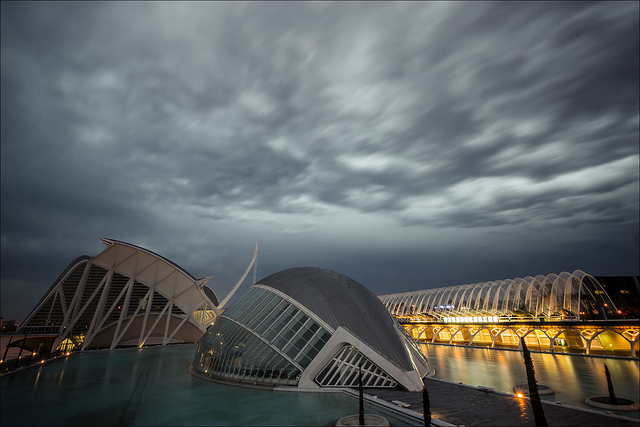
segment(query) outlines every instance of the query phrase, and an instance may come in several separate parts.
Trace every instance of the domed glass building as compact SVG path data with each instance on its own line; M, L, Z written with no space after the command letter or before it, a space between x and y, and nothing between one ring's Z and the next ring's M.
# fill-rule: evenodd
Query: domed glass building
M375 295L353 279L332 271L318 268L293 268L276 273L260 280L210 325L201 340L193 362L192 374L217 381L240 383L257 386L294 386L311 389L357 386L359 365L362 369L364 387L399 387L412 391L422 390L422 378L430 373L429 363L412 340Z

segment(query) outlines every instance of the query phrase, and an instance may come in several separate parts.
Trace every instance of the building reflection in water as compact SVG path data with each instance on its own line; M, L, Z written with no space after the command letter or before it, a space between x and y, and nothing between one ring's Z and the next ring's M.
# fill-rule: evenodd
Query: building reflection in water
M611 372L617 396L640 401L640 392L638 388L640 381L640 362L636 359L608 358L546 353L531 353L538 383L552 387L557 392L553 395L540 396L544 399L581 407L588 407L583 403L586 397L608 394L603 364L606 363ZM514 385L527 383L522 352L505 350L431 344L419 344L420 348L428 357L430 363L436 370L435 378L477 386L484 386L511 393ZM624 416L638 417L638 413L628 413Z

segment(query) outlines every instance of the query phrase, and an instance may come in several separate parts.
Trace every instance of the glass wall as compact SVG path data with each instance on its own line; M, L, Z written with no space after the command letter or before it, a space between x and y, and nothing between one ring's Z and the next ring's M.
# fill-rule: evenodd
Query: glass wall
M226 319L218 318L202 339L193 364L195 371L208 376L234 380L275 384L286 384L293 385L297 384L301 370L245 328Z
M210 326L202 339L194 360L194 370L211 377L271 384L297 385L301 373L329 339L332 333L318 323L304 310L265 288L254 286Z

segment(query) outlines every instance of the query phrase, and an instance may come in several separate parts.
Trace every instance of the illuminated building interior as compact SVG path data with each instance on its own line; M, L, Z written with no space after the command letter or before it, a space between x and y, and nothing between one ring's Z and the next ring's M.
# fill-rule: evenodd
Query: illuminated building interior
M379 297L392 314L399 316L414 315L445 320L451 322L469 322L470 317L492 318L519 317L534 318L538 317L580 320L586 312L608 307L616 309L611 300L601 285L593 277L577 269L572 273L564 272L557 274L540 275L533 277L510 279L385 295Z
M520 339L524 338L529 348L541 351L556 351L579 352L589 354L613 354L617 352L635 357L640 348L640 335L637 322L613 322L607 319L607 313L616 313L616 307L607 293L594 277L579 270L572 273L553 274L448 287L380 296L379 298L392 314L396 316L415 340L425 342L508 348L520 348Z

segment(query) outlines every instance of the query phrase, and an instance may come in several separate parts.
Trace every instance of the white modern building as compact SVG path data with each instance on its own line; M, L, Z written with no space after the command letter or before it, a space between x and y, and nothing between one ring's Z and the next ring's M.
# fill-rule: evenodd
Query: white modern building
M358 385L358 366L362 369L364 387L399 387L412 391L419 391L423 388L422 378L430 374L429 363L412 340L376 296L363 286L352 279L336 272L317 268L294 268L275 273L257 282L209 326L201 341L192 366L192 374L216 381L264 387L289 386L311 389L330 387L353 387Z
M571 273L565 272L494 281L399 293L379 296L382 302L393 315L400 316L425 315L444 320L455 319L479 318L494 322L499 317L522 315L533 317L582 319L584 312L615 310L615 306L605 290L594 277L580 270Z
M175 343L197 342L206 329L220 312L217 296L206 284L209 278L198 279L171 261L146 249L122 241L100 238L107 248L95 257L82 256L73 261L55 282L23 323L17 333L30 336L49 335L55 337L51 349L64 351L151 345L163 345Z

